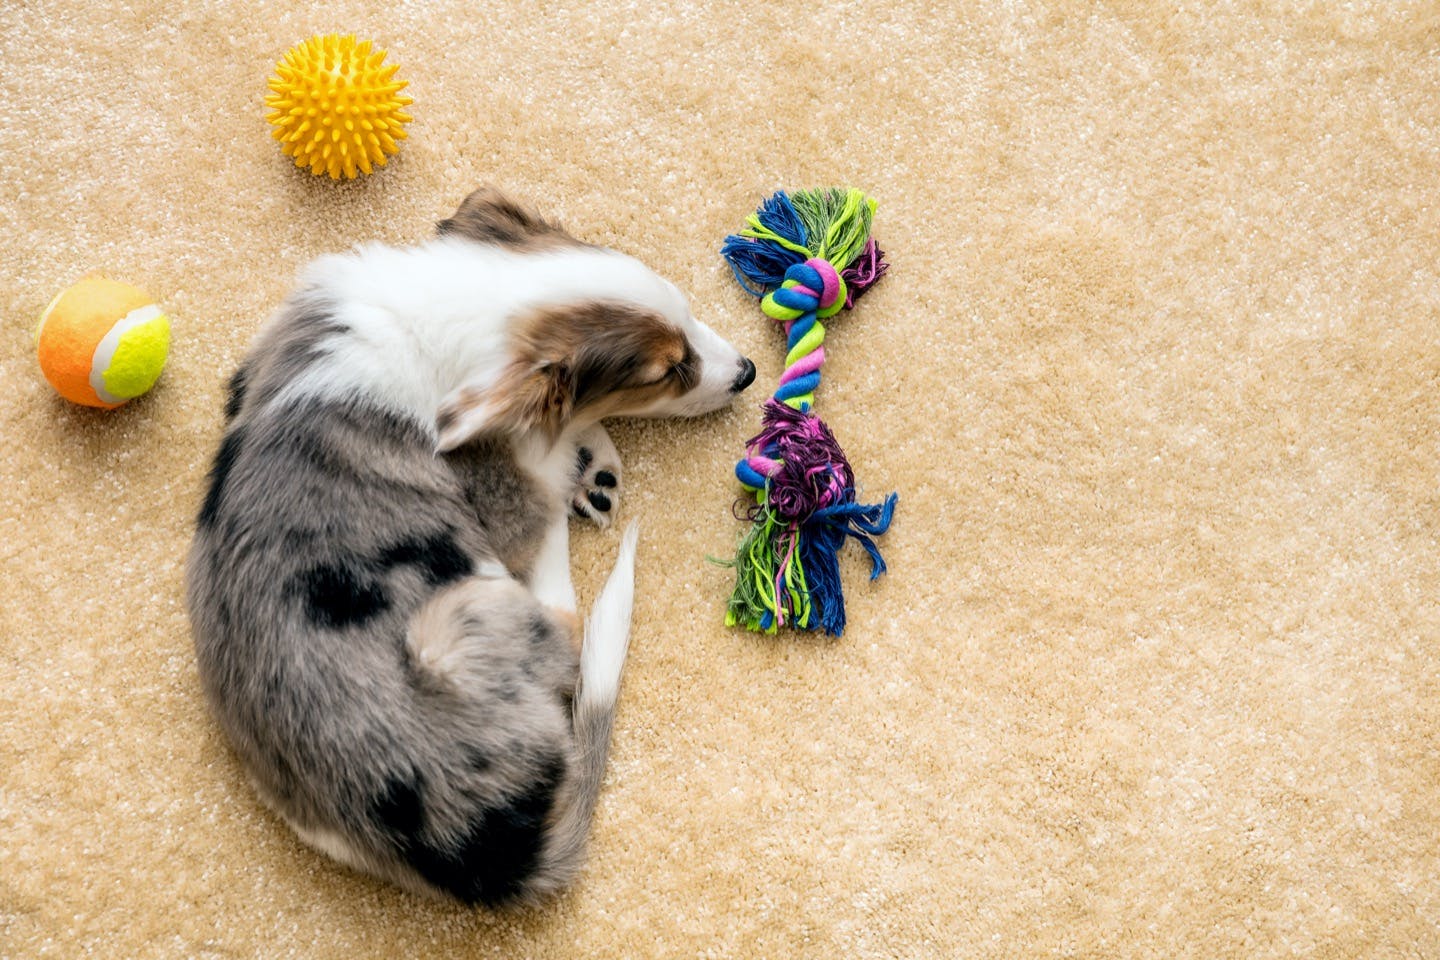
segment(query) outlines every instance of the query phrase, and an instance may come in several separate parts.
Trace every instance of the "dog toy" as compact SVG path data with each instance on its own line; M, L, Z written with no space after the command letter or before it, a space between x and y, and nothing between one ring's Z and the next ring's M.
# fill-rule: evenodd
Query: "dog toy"
M39 364L46 379L63 398L81 405L111 409L149 390L161 373L169 350L170 328L166 315L141 288L94 276L75 283L56 296L42 314L35 335Z
M857 540L870 555L872 581L887 569L873 538L888 530L898 498L893 492L879 505L858 504L853 472L831 430L812 412L824 357L825 319L837 316L885 274L888 265L870 233L876 202L855 188L774 193L747 221L747 227L725 239L721 251L744 290L760 299L763 313L785 326L788 353L778 389L763 405L761 431L747 442L747 456L738 462L734 473L755 501L736 501L752 524L734 560L737 576L725 623L771 633L784 626L842 635L845 624L844 598L840 582L838 552L848 538Z
M373 48L372 41L357 42L353 35L316 35L290 49L276 65L265 102L272 112L266 118L275 128L271 136L281 143L284 154L293 158L295 165L316 175L327 173L331 179L353 179L361 172L370 175L375 165L384 166L399 149L397 142L408 137L403 125L413 119L403 110L413 99L398 95L408 82L394 79L399 66L382 66L387 51Z

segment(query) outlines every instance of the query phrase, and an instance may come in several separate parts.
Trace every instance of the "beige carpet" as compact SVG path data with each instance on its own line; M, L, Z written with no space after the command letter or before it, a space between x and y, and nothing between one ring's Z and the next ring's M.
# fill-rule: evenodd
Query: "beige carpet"
M0 527L0 957L1440 957L1440 679L1440 279L1440 16L1434 3L935 3L395 2L106 4L12 0L0 6L0 236L4 236ZM719 240L771 189L849 183L873 191L893 274L835 328L820 405L872 495L898 489L902 508L884 545L893 573L872 586L849 557L850 629L841 641L754 638L719 626L730 574L703 561L734 547L730 464L758 419L752 402L699 423L619 425L632 516L643 521L635 643L589 867L576 892L551 908L507 917L425 902L340 870L304 848L258 804L203 708L181 601L182 559L220 422L222 381L307 258L366 239L416 240L478 183L498 182L592 239L637 254L692 292L697 312L756 357L764 386L780 372L781 341L716 256ZM292 42L335 28L379 39L411 83L415 120L398 161L370 180L337 186L295 172L267 136L261 100L270 66ZM95 268L150 288L173 313L173 359L153 394L109 415L68 407L37 376L28 330L55 290ZM618 537L578 532L575 576L584 597L597 589Z

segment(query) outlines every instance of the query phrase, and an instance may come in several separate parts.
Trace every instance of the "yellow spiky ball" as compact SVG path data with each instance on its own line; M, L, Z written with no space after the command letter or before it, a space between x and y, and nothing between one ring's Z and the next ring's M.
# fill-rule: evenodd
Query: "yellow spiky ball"
M382 166L400 149L397 142L408 137L403 125L413 119L403 110L414 101L398 94L408 83L395 78L398 65L383 66L387 51L374 47L371 41L358 42L353 35L317 35L290 49L276 66L265 101L271 111L266 118L275 128L271 133L297 166L317 175L325 173L333 179L353 179L360 173L370 174L375 166Z

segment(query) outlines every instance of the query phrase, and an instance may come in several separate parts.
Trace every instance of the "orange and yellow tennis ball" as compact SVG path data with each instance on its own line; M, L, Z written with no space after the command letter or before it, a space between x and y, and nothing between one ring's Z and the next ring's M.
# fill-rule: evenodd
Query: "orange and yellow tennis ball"
M408 83L394 79L399 66L383 66L386 50L374 48L371 41L357 42L353 35L317 35L292 48L276 66L265 101L271 111L266 118L275 128L271 133L297 166L317 175L324 173L332 179L353 179L360 173L370 174L375 166L385 165L407 135L403 125L413 119L403 109L414 101L398 94Z
M148 391L159 377L167 357L170 339L169 321L161 309L142 289L96 276L82 280L59 293L43 312L35 334L39 363L45 378L61 396L77 404L111 409Z

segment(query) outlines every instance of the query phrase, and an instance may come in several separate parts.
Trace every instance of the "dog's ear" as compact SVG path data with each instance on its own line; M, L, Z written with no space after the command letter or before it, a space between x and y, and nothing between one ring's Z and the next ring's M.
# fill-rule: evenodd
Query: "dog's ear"
M456 390L442 401L436 416L437 452L452 450L483 434L515 434L539 431L553 440L558 437L573 408L573 386L570 368L564 360L542 361L516 360L510 364L495 383L489 386L467 385Z
M519 205L494 188L486 186L472 192L451 217L436 224L439 236L459 236L479 243L520 247L536 247L577 242L561 228L546 221L534 212Z

